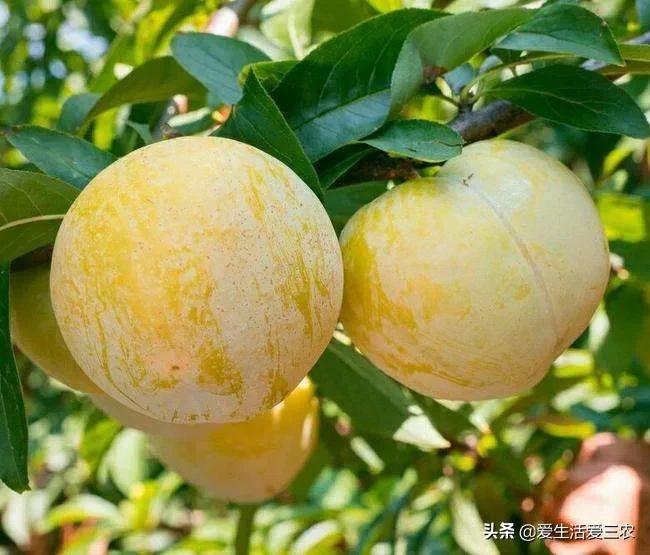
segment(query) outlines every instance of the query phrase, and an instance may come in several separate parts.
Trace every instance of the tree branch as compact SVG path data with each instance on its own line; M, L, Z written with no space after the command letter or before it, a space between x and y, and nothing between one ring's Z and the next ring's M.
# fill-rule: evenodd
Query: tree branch
M496 136L504 132L515 128L534 119L534 116L522 109L504 100L497 100L478 110L460 114L449 123L450 127L459 133L467 144ZM593 60L588 60L580 67L592 71L598 71L608 64ZM625 42L629 44L650 44L650 31ZM626 70L621 67L623 75Z
M460 113L448 125L461 135L465 144L468 144L496 136L530 121L535 117L505 100L497 100L478 110Z
M416 179L419 175L416 168L423 167L429 164L403 158L394 158L383 152L379 151L364 158L346 174L342 181L345 183L358 183L366 181L376 181L401 179Z
M506 100L497 100L475 111L461 111L448 125L462 136L465 144L469 144L482 140L492 138L529 122L536 117ZM374 180L411 179L418 168L424 166L420 162L396 158L390 158L384 153L376 153L363 160L344 178L344 182ZM597 71L608 65L595 60L587 60L582 66L586 70ZM625 42L629 44L650 44L650 31ZM609 77L616 78L621 75L615 75ZM623 75L626 70L621 67Z
M498 100L476 111L460 114L448 125L458 132L467 144L492 137L531 121L535 117L520 108L506 101ZM588 60L581 65L584 69L595 71L602 69L607 64L593 60ZM650 44L650 31L629 40L625 44ZM625 68L621 68L621 74L625 74Z

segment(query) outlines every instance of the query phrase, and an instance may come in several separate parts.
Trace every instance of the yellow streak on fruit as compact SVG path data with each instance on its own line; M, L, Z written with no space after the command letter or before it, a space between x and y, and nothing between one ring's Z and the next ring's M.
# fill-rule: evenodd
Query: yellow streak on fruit
M227 357L224 350L216 348L202 356L200 360L199 367L198 383L211 389L218 394L235 395L240 401L243 401L244 391L244 383L241 374Z
M261 502L278 494L288 486L298 473L313 450L318 436L318 403L311 383L306 378L285 400L270 410L246 422L215 425L203 425L201 434L189 438L152 436L151 441L156 453L165 464L203 492L221 499L242 503Z
M252 147L228 140L209 137L187 137L157 143L131 153L100 173L84 190L65 217L55 244L51 285L54 308L64 337L74 355L103 390L117 401L145 415L169 422L223 422L246 419L272 406L304 377L328 343L337 320L342 294L342 268L340 251L329 219L315 195L285 165Z

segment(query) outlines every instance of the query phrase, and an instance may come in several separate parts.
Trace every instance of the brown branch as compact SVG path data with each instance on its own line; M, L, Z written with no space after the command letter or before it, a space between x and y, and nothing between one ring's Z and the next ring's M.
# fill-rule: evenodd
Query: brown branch
M469 144L482 140L492 138L534 120L535 116L505 100L497 100L475 111L460 111L456 117L447 124L460 134L465 144ZM379 180L410 179L423 164L417 161L397 158L389 158L384 152L379 152L364 159L344 177L343 182L347 183L371 180ZM608 65L595 60L588 60L582 64L583 68L593 71L597 71ZM650 31L625 42L629 44L650 44ZM609 75L613 79L617 79L620 75ZM625 72L625 68L621 67L621 76Z
M416 167L419 165L417 161L401 158L393 158L383 152L377 152L361 160L344 178L344 183L358 183L366 181L399 180L414 179L419 176Z
M459 133L467 144L494 137L504 132L515 128L532 120L534 116L522 109L504 100L497 100L478 110L460 114L449 123L450 127ZM607 64L594 60L588 60L580 67L592 71L597 71L607 66ZM629 44L650 44L650 31L625 42ZM625 68L621 66L621 74L625 74ZM609 76L615 79L619 76Z
M424 84L431 84L439 77L447 71L444 67L432 65L428 65L423 68L423 78Z
M472 111L461 111L448 125L462 136L464 145L497 136L532 120L534 116L507 101L497 100L480 109ZM391 157L385 153L378 151L368 156L361 161L342 178L342 183L347 184L368 181L393 180L405 180L412 179L418 176L418 169L432 164L411 159Z
M450 127L461 135L465 144L468 144L496 136L530 121L535 117L505 100L497 100L478 110L461 113L449 123Z

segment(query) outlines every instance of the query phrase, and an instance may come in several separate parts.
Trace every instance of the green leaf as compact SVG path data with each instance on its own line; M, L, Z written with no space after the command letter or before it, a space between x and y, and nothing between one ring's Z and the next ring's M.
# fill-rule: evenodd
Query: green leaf
M249 44L233 38L204 33L191 32L177 35L172 42L171 47L174 56L181 66L205 86L213 97L219 98L222 104L236 104L242 97L242 90L238 81L238 76L244 66L257 62L270 60L267 55Z
M29 160L41 170L48 175L59 178L81 189L103 169L117 159L111 153L100 150L91 143L77 137L64 133L35 126L23 126L7 134L7 140Z
M602 220L606 235L609 240L620 240L630 242L638 242L650 238L648 231L646 221L650 222L650 202L642 197L620 193L611 192L597 195L596 202L601 220Z
M291 552L309 555L315 555L323 553L335 553L340 545L345 542L345 537L340 523L335 520L324 520L309 527L301 533L292 546Z
M340 233L347 222L359 209L387 191L387 185L385 181L376 181L357 184L347 186L328 190L324 193L323 202L337 234Z
M495 415L490 424L492 431L497 435L511 424L511 416L516 415L539 412L546 409L554 398L562 391L569 389L585 380L585 376L591 374L592 366L585 365L583 366L571 366L578 375L569 377L557 377L558 368L551 369L544 379L532 389L504 405L501 412Z
M622 257L624 261L625 269L638 278L646 282L650 282L650 242L649 240L632 243L621 241L616 241L610 244L610 248L612 252Z
M316 40L320 40L323 36L327 37L333 34L339 33L367 19L376 15L376 11L369 6L366 0L314 0L314 4L311 22L312 34Z
M214 127L215 123L211 111L207 108L201 108L201 109L173 116L167 122L168 126L176 133L182 135L191 135L198 134Z
M435 521L439 518L441 508L434 506L429 511L427 518L421 526L408 535L406 550L407 553L419 554L426 553L430 555L445 555L450 552L450 548L443 541L441 537L434 537L430 534L430 530Z
M555 413L543 415L529 419L527 423L537 425L546 433L552 436L560 438L572 438L585 439L592 436L596 433L596 429L595 424L567 414L561 414Z
M28 434L21 386L15 362L12 343L9 330L9 289L10 271L9 264L0 264L0 479L13 490L20 492L28 489L27 463L28 447Z
M601 75L579 68L562 65L553 65L528 73L493 86L490 90L490 95L508 100L537 116L585 130L626 135L639 138L647 137L650 133L650 128L642 111L628 94Z
M309 158L314 162L352 141L366 136L380 128L388 116L390 104L390 85L393 68L405 37L416 26L438 16L437 11L412 9L397 11L370 19L322 44L311 52L286 75L273 93L276 102L303 145Z
M621 54L626 61L641 61L650 62L650 45L646 44L620 44L620 50Z
M392 109L396 110L405 104L423 83L423 71L426 66L433 66L444 72L449 71L469 60L475 55L490 46L497 39L528 20L533 14L532 10L516 9L505 9L463 13L439 18L419 26L409 35L399 55L392 79Z
M368 555L372 554L372 548L385 536L395 529L399 515L412 499L412 491L414 484L409 484L407 488L399 484L400 487L394 488L397 490L390 501L387 506L382 508L375 517L360 529L358 542L353 552L352 550L353 555Z
M153 0L147 14L139 21L135 35L133 53L136 63L141 63L152 57L164 41L165 37L182 21L196 9L196 2L192 0Z
M106 111L125 104L133 104L166 100L177 94L184 94L188 96L204 94L205 90L202 84L185 71L172 56L166 56L150 60L132 70L128 75L113 85L98 101L86 117L84 123L89 121Z
M312 43L311 26L311 21L315 0L276 0L266 4L262 10L262 20L260 24L260 31L275 44L282 47L288 54L297 58L304 57L307 47Z
M510 487L523 494L530 493L533 488L524 461L515 455L510 448L500 443L498 447L489 451L490 469L499 475L507 477L507 481Z
M57 506L51 510L47 516L45 525L48 530L67 524L81 522L90 519L96 519L116 527L120 527L124 524L124 520L117 506L110 502L95 495L87 494L80 494Z
M337 180L343 176L357 163L374 150L362 144L350 144L336 151L320 161L315 165L320 178L322 188L327 189L333 185Z
M91 93L84 93L71 96L67 99L63 105L60 117L56 127L58 130L69 133L74 133L80 128L86 117L101 96L99 94Z
M625 62L625 66L623 69L616 65L609 65L598 69L598 72L604 75L610 75L619 76L623 73L628 73L638 75L646 75L650 74L650 45L644 44L619 44L621 54Z
M91 474L94 474L108 451L112 443L122 427L119 423L112 419L107 417L99 410L95 409L89 416L84 428L79 447L79 457L89 466Z
M39 173L0 168L0 238L0 263L10 261L52 242L55 237L60 224L66 212L78 194L78 190L65 182Z
M631 283L627 283L608 294L605 300L605 306L609 323L609 328L605 337L595 353L595 363L598 368L617 374L628 370L634 359L638 345L643 333L643 325L647 309L643 291L640 287L636 287Z
M393 155L406 157L433 163L447 160L460 154L463 141L460 135L445 125L425 120L399 120L390 123L372 136L363 140L362 142Z
M623 63L615 40L606 23L591 11L574 4L555 3L536 11L532 19L522 25L498 43L497 48L501 49L552 52L577 55L619 65Z
M102 94L101 93L114 84L117 80L115 73L115 68L118 63L126 63L134 65L133 53L134 45L134 38L132 30L124 30L127 32L119 33L112 41L107 51L102 58L102 65L98 74L91 78L88 84L88 91Z
M469 63L465 63L448 72L444 76L444 80L449 86L454 94L458 95L465 86L472 81L476 75L476 69Z
M411 391L412 396L425 413L440 432L447 437L458 438L468 432L478 432L477 428L472 424L468 417L458 410L453 410L438 401L420 394L414 391Z
M128 120L125 124L134 130L146 145L152 144L155 141L150 130L149 125Z
M239 78L241 82L245 82L249 71L254 70L263 87L270 93L276 88L285 76L298 62L295 60L287 60L285 61L268 61L258 62L245 67Z
M244 142L260 149L288 165L315 193L320 194L320 187L317 175L311 163L306 156L301 145L272 99L262 86L254 71L251 71L247 79L244 88L244 95L241 101L235 108L233 113L224 126L217 131L215 135Z
M396 10L402 8L402 0L367 0L368 3L378 11L384 13Z
M356 430L390 438L429 449L448 447L449 443L441 436L417 406L409 398L399 384L381 372L353 348L333 339L310 373L320 392L339 406L350 418Z
M646 0L636 0L636 6L640 27L642 31L650 30L650 3Z
M450 505L452 521L452 531L454 538L458 544L464 551L470 555L499 555L499 551L491 540L487 540L484 535L483 521L473 500L466 496L457 489L452 493Z
M123 495L128 496L133 485L148 479L150 472L150 462L148 458L148 446L146 436L137 430L129 429L124 429L115 437L107 454L108 459L108 471L112 480Z
M493 470L492 473L482 472L476 476L472 490L478 511L484 523L495 523L498 530L498 523L505 522L512 522L512 517L519 512L516 504L511 498L507 489L503 486L504 482L509 484L509 476ZM493 539L501 555L518 555L520 551L517 543L509 539Z

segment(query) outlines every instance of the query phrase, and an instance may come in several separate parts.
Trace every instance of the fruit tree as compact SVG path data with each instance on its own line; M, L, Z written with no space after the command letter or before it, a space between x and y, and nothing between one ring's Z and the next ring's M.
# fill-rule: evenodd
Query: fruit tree
M650 387L650 6L647 1L327 0L0 1L0 553L389 553L641 553L647 546L647 470L629 452L647 453ZM617 490L621 499L593 511L589 499L605 499Z

